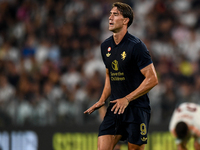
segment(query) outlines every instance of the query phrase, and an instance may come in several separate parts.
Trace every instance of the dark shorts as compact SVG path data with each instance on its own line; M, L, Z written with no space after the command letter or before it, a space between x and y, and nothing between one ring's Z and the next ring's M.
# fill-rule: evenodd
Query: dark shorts
M138 145L147 144L147 137L149 124L150 118L150 113L146 112L144 109L136 107L128 108L127 111L122 114L123 115L114 114L109 110L113 107L108 106L107 112L102 123L101 124L99 128L99 135L97 136L108 135L122 135L122 137L120 140L124 141L125 140L129 142L130 143Z

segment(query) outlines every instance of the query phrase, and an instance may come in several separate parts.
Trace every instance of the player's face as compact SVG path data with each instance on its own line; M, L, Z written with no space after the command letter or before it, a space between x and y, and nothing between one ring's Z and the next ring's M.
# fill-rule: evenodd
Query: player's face
M118 7L113 7L111 11L110 10L109 23L109 30L115 33L119 32L122 28L124 24L124 19L126 19L122 16L121 12L116 8Z

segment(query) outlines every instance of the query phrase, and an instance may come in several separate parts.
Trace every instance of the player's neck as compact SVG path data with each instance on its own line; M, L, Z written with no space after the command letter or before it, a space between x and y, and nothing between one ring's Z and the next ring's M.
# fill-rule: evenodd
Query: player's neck
M113 33L113 36L115 44L118 45L121 41L127 32L127 29L123 29L125 30L122 30L116 33Z

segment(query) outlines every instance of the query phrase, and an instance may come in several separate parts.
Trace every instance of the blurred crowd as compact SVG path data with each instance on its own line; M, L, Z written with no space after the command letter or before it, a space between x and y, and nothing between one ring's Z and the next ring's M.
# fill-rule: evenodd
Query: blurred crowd
M89 116L83 114L83 111L93 104L99 99L104 85L105 71L105 67L102 61L100 50L100 43L113 34L108 29L108 18L111 7L114 0L46 0L42 1L38 0L0 0L0 126L16 125L20 126L27 125L40 126L64 124L90 124L101 122L98 110ZM159 78L159 84L148 93L151 100L152 114L151 124L155 124L168 123L173 110L178 104L186 101L191 102L200 103L200 13L200 0L119 0L130 5L133 9L135 13L135 18L133 23L129 28L129 32L143 40L150 52Z

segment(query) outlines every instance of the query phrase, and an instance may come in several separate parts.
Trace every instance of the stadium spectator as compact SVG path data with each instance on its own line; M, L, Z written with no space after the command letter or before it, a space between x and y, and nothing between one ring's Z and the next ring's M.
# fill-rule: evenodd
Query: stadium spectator
M87 97L91 97L86 88L92 89L94 84L90 84L96 71L99 71L98 79L98 84L104 85L103 64L100 53L100 43L112 34L107 30L108 26L107 21L109 9L113 0L102 1L96 0L70 0L66 1L62 0L57 1L53 0L44 1L10 0L0 0L0 73L6 76L8 84L12 85L15 95L8 103L7 107L0 110L12 118L10 123L16 125L23 124L16 121L16 118L20 118L21 113L14 113L22 103L27 102L28 87L32 86L32 81L39 83L41 99L46 99L48 106L54 104L49 102L53 99L45 96L43 87L47 80L53 80L52 86L62 90L65 84L55 78L63 77L73 70L78 74L77 79L73 79L67 86L74 86L75 90L66 89L64 94L61 92L56 92L57 104L69 101L66 95L72 95L77 92L76 88L77 84L86 93ZM199 13L200 4L198 0L185 1L175 0L167 0L163 1L159 0L121 0L131 5L136 15L135 20L129 28L129 33L133 33L143 40L150 52L157 72L161 89L156 88L149 94L157 99L151 98L152 108L152 121L149 123L158 124L162 124L162 117L157 116L157 114L167 114L167 119L171 116L170 112L166 113L166 109L161 108L162 99L161 96L167 98L167 92L164 92L167 87L165 80L166 75L176 82L171 83L177 93L177 102L167 106L170 111L182 101L190 101L199 103L199 94L200 54L199 40L200 34L200 11ZM50 124L58 122L58 111L52 108L52 120ZM80 108L75 96L73 101L75 106ZM85 98L84 102L87 108L89 98ZM76 115L82 115L82 112L76 111ZM87 117L81 121L88 123ZM35 107L30 102L30 108ZM85 72L87 68L88 72ZM35 123L34 125L40 125Z

